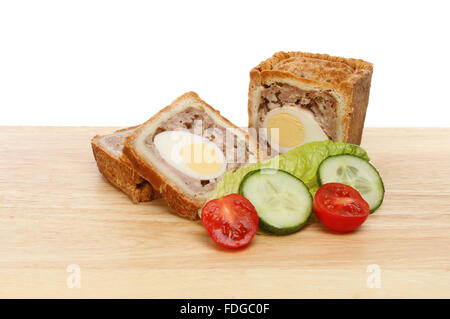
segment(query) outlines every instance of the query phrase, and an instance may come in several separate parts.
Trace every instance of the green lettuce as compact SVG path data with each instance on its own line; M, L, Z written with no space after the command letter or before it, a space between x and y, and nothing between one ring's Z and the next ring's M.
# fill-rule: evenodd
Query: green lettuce
M314 142L308 143L291 150L285 154L277 156L265 161L248 165L240 168L235 171L230 171L226 172L221 180L217 185L215 190L210 193L208 197L208 201L217 198L233 193L237 193L241 182L244 177L248 172L262 168L275 168L287 171L303 181L308 187L313 195L314 195L318 188L317 179L317 171L320 164L324 159L330 156L342 154L349 154L354 155L369 161L369 158L365 150L356 145L346 143L329 141L324 141L320 142Z

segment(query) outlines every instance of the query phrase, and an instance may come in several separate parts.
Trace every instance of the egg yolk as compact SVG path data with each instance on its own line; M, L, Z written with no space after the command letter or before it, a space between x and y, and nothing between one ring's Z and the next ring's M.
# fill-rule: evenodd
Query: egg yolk
M193 143L184 146L181 150L180 154L185 164L194 171L199 174L203 174L207 175L214 174L220 171L223 164L219 155L216 150L212 147L208 145L201 143Z
M278 113L270 117L267 123L268 135L272 142L276 142L279 146L289 148L297 146L301 144L305 139L305 129L301 121L295 116L291 114L287 113Z

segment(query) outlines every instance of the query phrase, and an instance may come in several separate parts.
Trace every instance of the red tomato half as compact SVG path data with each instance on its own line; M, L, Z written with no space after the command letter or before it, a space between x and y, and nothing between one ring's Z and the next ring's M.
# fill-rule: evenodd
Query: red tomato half
M315 195L313 203L313 208L316 215L321 221L324 224L330 229L341 232L348 232L353 230L360 226L367 218L370 212L369 204L365 201L357 190L347 185L336 183L329 183L321 186Z
M201 218L204 226L214 241L222 247L231 248L239 248L248 244L252 239L257 231L259 219L256 210L249 200L243 196L238 194L231 194L220 198L212 200L207 203L202 210Z

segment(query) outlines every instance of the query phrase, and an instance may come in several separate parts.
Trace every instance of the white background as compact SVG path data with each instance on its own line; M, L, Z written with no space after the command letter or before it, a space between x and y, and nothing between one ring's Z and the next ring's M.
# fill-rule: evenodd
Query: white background
M249 70L275 52L299 50L365 59L375 64L366 126L449 126L450 51L449 46L450 19L446 1L372 1L244 1L40 1L0 1L0 125L102 125L127 126L142 122L184 92L193 90L237 125L245 126L247 122L247 94Z

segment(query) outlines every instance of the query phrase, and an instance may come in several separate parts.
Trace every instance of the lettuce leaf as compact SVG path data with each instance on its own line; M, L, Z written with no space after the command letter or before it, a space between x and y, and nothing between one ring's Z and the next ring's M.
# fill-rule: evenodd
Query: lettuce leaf
M329 141L324 141L320 142L311 142L298 147L282 155L279 155L263 162L253 164L240 168L235 171L230 171L226 172L221 180L217 185L215 190L210 193L208 197L208 201L217 198L233 193L237 193L241 182L244 177L248 172L262 168L277 168L289 172L303 181L308 187L313 195L314 195L318 188L317 179L317 171L321 162L326 158L333 155L348 154L354 155L369 161L369 158L365 150L356 145L346 143Z

